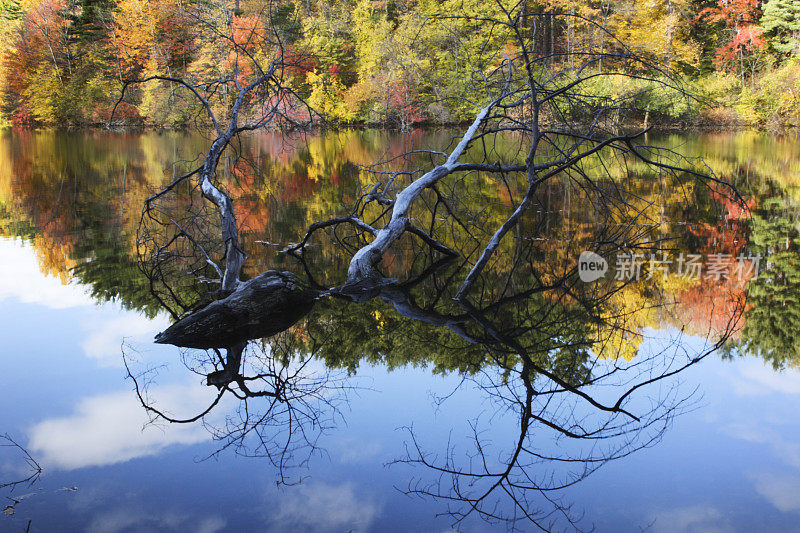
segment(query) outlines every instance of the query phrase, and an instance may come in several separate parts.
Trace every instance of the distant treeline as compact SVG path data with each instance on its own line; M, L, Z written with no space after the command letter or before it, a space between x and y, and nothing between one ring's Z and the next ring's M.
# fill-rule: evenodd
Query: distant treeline
M252 59L268 60L281 50L286 60L282 76L295 93L330 122L408 125L457 123L467 118L480 97L473 82L480 72L496 68L503 57L519 53L488 21L503 19L502 0L0 0L0 125L89 125L107 122L125 80L140 79L157 74L202 83L224 79L246 81L254 75ZM633 100L638 111L619 120L725 126L735 125L771 127L800 125L800 0L601 0L521 0L525 20L518 28L530 35L543 72L576 68L581 59L597 53L633 53L676 74L697 98L681 99L649 82L628 77L619 83L598 82L597 94ZM114 115L118 124L170 126L190 124L196 115L193 100L177 97L175 83L150 83L135 87ZM591 69L625 69L625 63L596 61ZM230 91L230 82L218 84L218 96ZM636 74L633 62L628 73Z

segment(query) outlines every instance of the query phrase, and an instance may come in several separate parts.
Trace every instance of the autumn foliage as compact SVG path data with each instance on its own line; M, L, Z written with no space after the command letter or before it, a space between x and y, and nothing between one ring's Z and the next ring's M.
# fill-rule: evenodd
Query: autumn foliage
M246 83L256 75L254 63L266 64L277 53L283 53L282 79L328 121L343 123L387 123L407 130L415 125L466 121L473 101L479 101L476 80L519 52L507 38L484 21L505 16L497 3L478 0L419 0L403 6L394 1L348 0L339 3L328 0L234 0L210 3L175 0L0 0L0 124L35 125L91 124L106 121L123 82L156 74L183 78L199 84L225 79ZM800 48L800 36L794 11L771 5L779 0L718 0L712 4L690 0L662 2L623 0L605 4L570 0L525 1L523 31L534 36L535 49L549 69L576 68L575 59L592 54L632 51L652 63L673 69L698 83L700 92L710 92L711 111L699 101L691 108L666 111L674 107L669 95L654 92L643 105L653 114L666 113L664 120L717 116L721 100L731 121L791 120L800 104L779 96L795 93L795 54ZM192 121L197 113L170 84L158 83L133 89L116 119L121 124L180 125ZM598 87L594 90L615 95L620 91L647 92L645 87ZM221 110L234 87L221 85L215 93ZM591 66L597 70L631 68L600 61ZM754 99L739 98L761 91Z

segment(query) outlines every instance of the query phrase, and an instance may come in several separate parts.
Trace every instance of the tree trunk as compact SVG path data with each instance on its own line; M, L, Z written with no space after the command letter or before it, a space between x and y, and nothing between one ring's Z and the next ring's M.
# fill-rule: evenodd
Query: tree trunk
M155 337L155 342L184 347L205 349L214 348L227 348L252 339L272 336L289 328L310 311L319 295L318 291L302 288L294 275L288 272L267 271L253 279L239 284L236 290L225 298L215 301L203 308L183 318Z

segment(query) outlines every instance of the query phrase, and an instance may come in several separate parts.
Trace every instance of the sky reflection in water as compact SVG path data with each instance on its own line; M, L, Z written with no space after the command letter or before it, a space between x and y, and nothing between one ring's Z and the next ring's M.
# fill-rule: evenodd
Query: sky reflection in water
M398 426L412 423L425 434L441 436L440 428L455 426L455 439L467 429L457 419L482 402L478 391L462 393L457 406L433 413L429 392L452 388L458 379L437 377L422 369L363 368L357 379L370 387L353 398L343 426L323 440L330 457L315 457L307 480L297 487L274 488L274 470L257 460L225 455L218 460L195 462L215 449L202 427L165 425L142 427L148 419L122 377L119 347L123 338L143 345L165 324L161 319L151 321L112 303L96 305L84 297L81 286L64 286L63 301L54 309L40 302L24 302L9 290L4 291L0 312L6 376L14 376L4 383L5 422L8 433L22 437L44 468L46 474L12 518L4 517L5 526L23 527L29 517L44 530L61 525L92 531L124 531L145 529L215 531L258 525L271 531L300 530L314 531L447 529L447 520L433 520L437 505L405 497L391 486L402 486L410 470L402 467L384 468L383 464L401 454ZM660 445L606 466L566 493L576 506L583 508L600 530L634 530L655 520L652 531L698 531L791 530L796 527L800 504L800 428L800 374L794 368L777 374L761 360L749 357L731 362L712 358L683 375L685 389L701 385L704 397L698 410L679 417ZM195 376L188 380L179 368L162 376L158 397L166 404L192 412L207 402L209 392ZM3 257L12 260L11 269L34 265L33 253L22 242L2 241ZM51 279L40 275L25 286L47 295ZM481 521L466 528L471 531L492 530ZM124 322L138 333L132 336L115 326ZM5 460L4 475L20 466ZM91 338L104 338L102 349ZM75 485L77 492L58 491Z
M301 485L275 488L276 470L264 461L227 454L200 462L217 448L201 425L146 425L148 418L133 394L122 364L121 343L135 348L142 362L173 361L160 375L153 395L174 414L193 413L206 406L215 392L178 363L175 349L151 344L152 337L170 323L162 313L151 319L114 301L98 303L87 286L41 274L41 259L27 239L1 238L0 247L0 337L5 376L2 380L3 430L21 440L44 467L45 475L33 488L18 487L13 496L32 494L16 505L14 517L0 516L0 529L23 530L29 518L34 530L136 531L141 530L190 531L258 530L275 531L447 531L450 521L434 516L443 509L436 502L408 498L395 489L421 473L404 465L384 466L401 456L408 435L398 428L412 424L432 450L440 450L450 434L457 444L468 434L470 418L488 408L482 391L468 385L438 409L431 396L457 388L459 377L435 375L428 369L361 365L352 381L360 389L351 395L343 422L319 442L328 454L314 457ZM680 375L682 390L689 393L698 387L702 395L694 410L678 417L660 444L609 464L562 495L602 531L733 531L798 529L800 501L800 375L794 367L780 372L751 355L725 362L715 355ZM515 439L509 420L501 416L492 420L492 440ZM0 455L0 472L4 480L20 470L16 455ZM471 520L461 527L467 531L501 530L505 528ZM639 349L647 350L675 331L656 332ZM225 416L225 404L211 416Z

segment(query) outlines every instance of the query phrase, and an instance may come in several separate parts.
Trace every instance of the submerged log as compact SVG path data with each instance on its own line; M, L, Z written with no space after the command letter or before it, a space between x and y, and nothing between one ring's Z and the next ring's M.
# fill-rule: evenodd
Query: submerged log
M271 336L289 328L310 311L319 295L317 291L301 287L297 278L290 272L267 271L256 277L240 284L235 291L223 299L215 301L201 309L183 318L155 337L155 342L190 348L226 348L248 340Z

